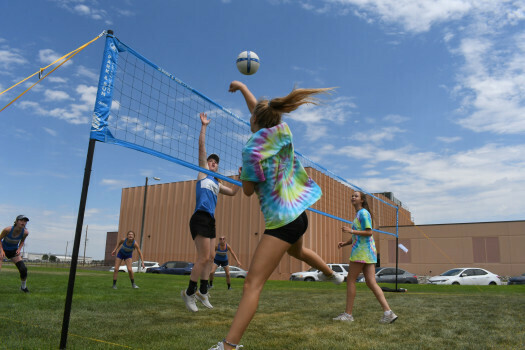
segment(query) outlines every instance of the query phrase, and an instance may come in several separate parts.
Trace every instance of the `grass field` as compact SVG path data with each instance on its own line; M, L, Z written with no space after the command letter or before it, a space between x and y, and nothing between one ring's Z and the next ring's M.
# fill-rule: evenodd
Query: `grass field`
M390 326L377 323L382 314L379 304L364 284L359 284L353 323L338 323L331 320L345 309L346 285L336 286L330 283L268 281L262 295L258 311L241 342L245 349L501 349L525 349L525 286L450 286L406 285L408 293L387 293L386 297L399 319ZM118 290L111 289L112 273L78 269L68 339L68 349L207 349L226 335L242 293L242 279L233 280L233 290L227 292L224 278L218 278L211 292L211 301L215 308L209 310L200 305L200 312L193 314L188 312L180 298L180 291L187 286L188 277L178 276L141 274L135 277L140 289L132 289L127 274L119 274ZM12 264L5 264L0 273L0 349L57 349L59 345L69 270L63 269L29 266L28 286L30 294L20 293L18 272Z

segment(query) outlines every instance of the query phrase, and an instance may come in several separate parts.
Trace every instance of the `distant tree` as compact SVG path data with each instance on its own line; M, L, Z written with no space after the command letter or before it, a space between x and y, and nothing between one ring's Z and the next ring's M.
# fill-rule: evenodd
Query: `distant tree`
M58 260L56 256L52 255L49 257L49 261L52 262L57 262L57 260Z
M49 255L48 254L44 254L42 257L42 260L45 261L49 260Z

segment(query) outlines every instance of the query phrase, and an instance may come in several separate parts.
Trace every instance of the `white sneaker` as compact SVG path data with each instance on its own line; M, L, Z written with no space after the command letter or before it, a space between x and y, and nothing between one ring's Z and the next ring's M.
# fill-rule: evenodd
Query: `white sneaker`
M132 288L137 289L139 288L136 284L132 284Z
M383 317L381 318L379 322L384 324L388 324L392 323L397 320L398 316L393 313L394 312L390 310L390 311L384 313Z
M338 316L332 319L335 321L353 322L354 320L353 316L345 312L343 313L342 313Z
M333 275L329 276L327 276L322 272L320 270L317 276L320 281L330 281L337 285L341 284L344 280L344 276L341 274L335 273L334 271Z
M222 341L207 350L225 350L223 342ZM244 346L242 345L238 345L234 348L236 349L240 349Z
M195 302L195 294L189 296L186 294L186 290L182 290L181 292L181 296L188 310L192 312L196 312L199 310L198 309Z
M204 306L210 309L213 309L213 306L210 304L209 299L209 293L203 294L201 294L199 290L195 294L196 299L202 302Z

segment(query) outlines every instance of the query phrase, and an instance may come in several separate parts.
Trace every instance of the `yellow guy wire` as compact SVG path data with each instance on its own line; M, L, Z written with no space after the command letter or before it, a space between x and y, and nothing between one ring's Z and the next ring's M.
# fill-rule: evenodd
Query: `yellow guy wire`
M43 68L41 68L36 72L0 93L1 95L13 88L29 79L39 73L39 80L32 85L18 96L0 110L1 112L22 96L28 91L45 78L78 53L97 40L101 37L107 33L104 31L98 35L98 36L76 49L63 56L47 66ZM62 60L65 60L57 66L44 76L42 76L43 72L51 66Z

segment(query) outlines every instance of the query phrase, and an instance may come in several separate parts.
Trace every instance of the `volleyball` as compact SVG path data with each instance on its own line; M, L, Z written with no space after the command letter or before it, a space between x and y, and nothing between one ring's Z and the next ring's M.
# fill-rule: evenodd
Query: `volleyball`
M259 68L260 64L260 61L258 56L255 52L251 51L243 51L238 55L236 63L238 69L242 74L249 75L255 74Z

